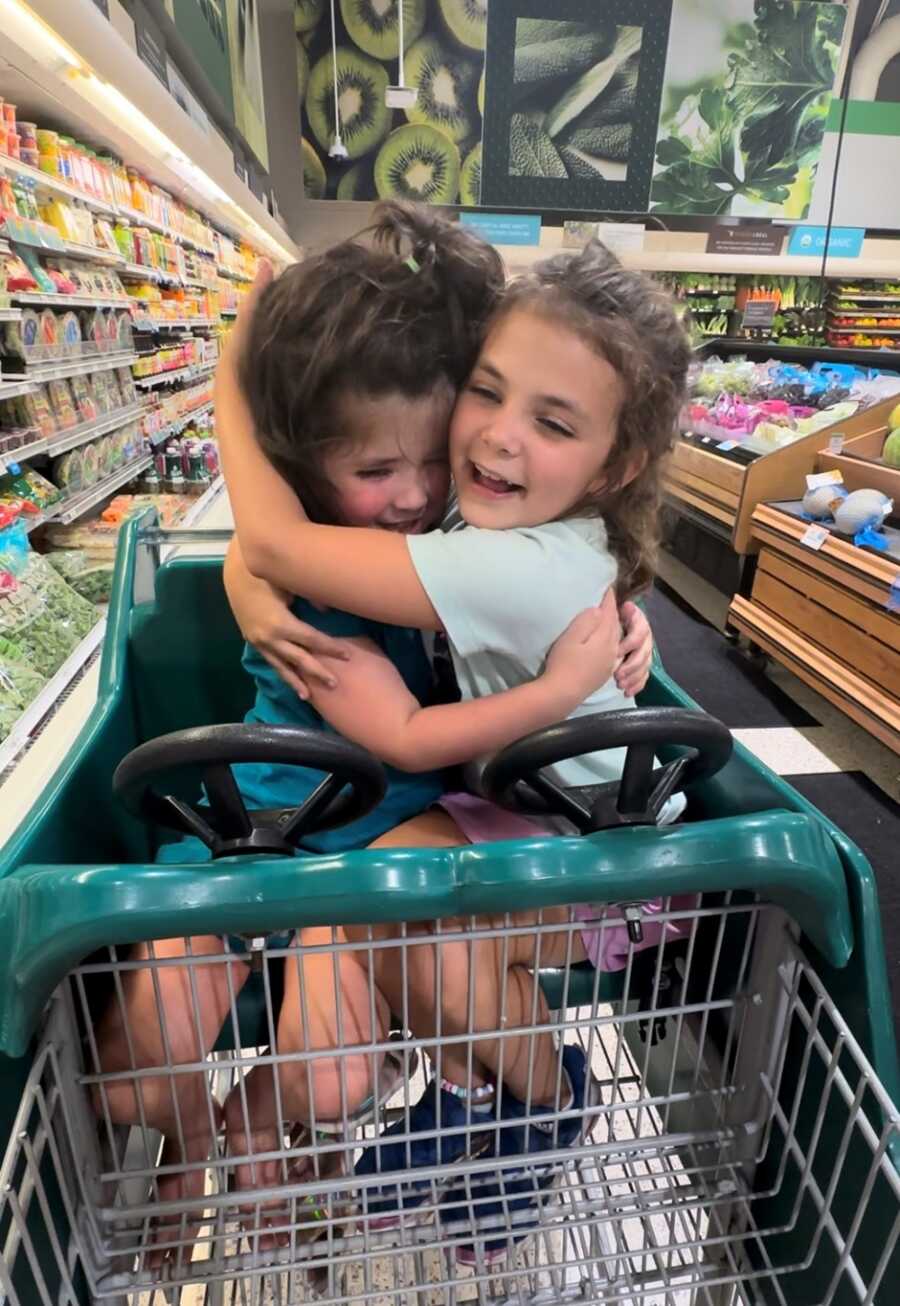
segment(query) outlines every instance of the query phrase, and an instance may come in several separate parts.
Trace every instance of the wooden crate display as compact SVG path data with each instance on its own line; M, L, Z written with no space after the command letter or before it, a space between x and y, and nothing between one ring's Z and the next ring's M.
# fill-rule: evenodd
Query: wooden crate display
M817 464L820 470L840 470L844 486L850 491L866 488L877 489L893 500L896 510L900 510L900 468L892 467L879 461L888 429L885 424L876 429L847 441L840 454L833 454L826 450L821 451Z
M808 524L771 505L759 505L753 514L752 531L760 551L750 598L735 596L728 613L730 623L892 749L900 753L900 615L890 609L889 602L900 573L896 559L870 553L832 534L818 551L800 543Z
M756 553L758 547L752 525L752 517L757 505L771 500L801 497L806 487L805 478L815 470L831 434L841 431L847 438L846 448L864 438L886 430L886 417L898 401L896 395L846 420L799 439L790 445L759 457L746 466L713 451L700 448L683 440L678 441L668 467L664 484L669 495L714 519L730 531L733 547L738 554Z

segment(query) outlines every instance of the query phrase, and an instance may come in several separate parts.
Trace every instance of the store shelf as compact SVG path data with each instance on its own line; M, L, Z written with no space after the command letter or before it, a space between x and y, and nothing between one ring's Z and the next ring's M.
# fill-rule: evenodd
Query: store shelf
M148 437L151 444L154 448L168 439L178 435L190 424L213 410L213 401L209 401L184 414L176 420Z
M151 267L133 263L125 262L121 267L117 268L120 276L129 277L139 280L180 287L190 284L183 280L180 275Z
M27 445L0 454L0 475L4 475L9 467L20 464L24 461L47 452L47 440L42 438Z
M102 642L106 627L106 621L103 617L79 644L34 701L16 721L9 735L0 745L0 777L4 773L27 744L32 733L57 705L71 684L90 660Z
M15 384L24 385L28 391L35 385L43 382L112 369L133 364L137 358L137 354L133 351L100 354L88 359L83 359L78 361L61 359L53 363L39 364L29 368L27 375L20 375L15 378ZM0 387L0 399L7 396L6 388Z
M201 328L208 329L218 325L218 319L209 318L157 319L143 317L134 319L134 329L140 331L188 330L192 328Z
M179 525L179 529L189 529L199 522L225 488L224 476L220 474L213 481L204 493L198 498L196 502L187 512Z
M215 369L217 363L210 363L195 368L190 367L167 371L143 377L134 377L136 385L149 389L161 384L171 383L186 378L193 380L212 373Z
M144 403L136 403L126 408L121 409L102 418L45 441L46 452L53 457L139 419L145 410Z
M11 291L10 296L16 303L24 305L39 305L66 308L107 308L130 309L133 301L128 296L116 299L47 292L21 292Z
M65 254L71 257L92 262L106 266L123 266L125 261L123 257L108 250L97 247L64 240L63 242Z
M217 265L217 271L219 275L239 282L250 283L253 279L248 277L245 273L233 270L224 265Z
M33 380L26 380L17 377L14 381L4 381L0 378L0 402L9 398L14 398L23 394L32 393L36 388Z
M20 320L22 315L20 309L10 308L0 308L0 322L12 322Z
M855 302L867 302L900 303L900 293L873 294L869 293L857 293L850 291L840 291L830 302L832 306L836 308L838 300L845 299Z
M70 496L52 507L45 515L45 519L59 521L64 524L69 524L82 516L150 466L152 459L149 455L143 455L77 495Z
M117 212L112 205L85 192L71 185L67 182L5 155L0 155L0 172L17 179L23 179L33 182L37 188L79 202L95 212L105 215L113 215Z

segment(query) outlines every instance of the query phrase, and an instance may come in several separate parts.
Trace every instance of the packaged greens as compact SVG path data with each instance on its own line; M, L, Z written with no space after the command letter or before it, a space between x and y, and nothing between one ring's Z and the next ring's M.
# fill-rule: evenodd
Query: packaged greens
M14 659L0 649L0 743L8 736L19 717L37 696L46 683L45 678L25 663Z
M114 566L114 561L92 558L86 551L75 549L66 549L52 552L46 555L46 559L78 595L93 604L109 603Z
M0 625L0 639L17 647L17 657L41 676L50 678L98 621L97 609L69 586L47 561L29 547L24 527L18 520L0 528Z

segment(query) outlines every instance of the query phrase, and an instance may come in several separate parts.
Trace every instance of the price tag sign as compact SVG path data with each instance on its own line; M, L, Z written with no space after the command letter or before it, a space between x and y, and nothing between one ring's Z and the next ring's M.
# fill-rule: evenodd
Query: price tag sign
M824 527L816 525L810 525L801 537L800 543L814 550L820 550L827 539L829 535L829 531Z
M719 443L718 448L721 452L726 452L736 447L736 442L730 440Z
M760 299L748 302L744 309L742 321L742 328L768 329L772 327L779 303L773 299Z
M892 613L900 614L900 572L891 583L886 605L888 611Z
M843 480L841 470L834 470L816 474L811 474L806 476L807 489L811 490L823 486L834 485L843 485Z
M844 435L839 433L830 437L828 450L830 454L837 455L841 453L844 445Z

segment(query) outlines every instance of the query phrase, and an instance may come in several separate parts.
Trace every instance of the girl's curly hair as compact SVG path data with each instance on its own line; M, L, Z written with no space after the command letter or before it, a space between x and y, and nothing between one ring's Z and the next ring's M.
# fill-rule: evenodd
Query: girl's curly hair
M569 516L591 513L603 516L611 548L619 564L617 591L620 601L647 588L653 579L658 544L662 473L676 435L678 414L684 399L690 347L670 297L642 273L626 269L606 247L594 240L581 253L563 254L544 260L510 284L492 321L496 321L522 307L559 323L576 334L617 372L623 392L615 442L604 469L606 481L602 492L574 506Z
M397 393L415 400L443 385L457 389L474 365L486 324L502 293L505 279L501 258L489 244L426 206L400 202L379 203L371 226L356 236L286 269L264 292L255 311L239 367L241 385L249 403L258 440L267 457L298 494L313 521L336 521L332 490L321 468L326 451L354 437L340 426L339 405L343 397L377 397Z

